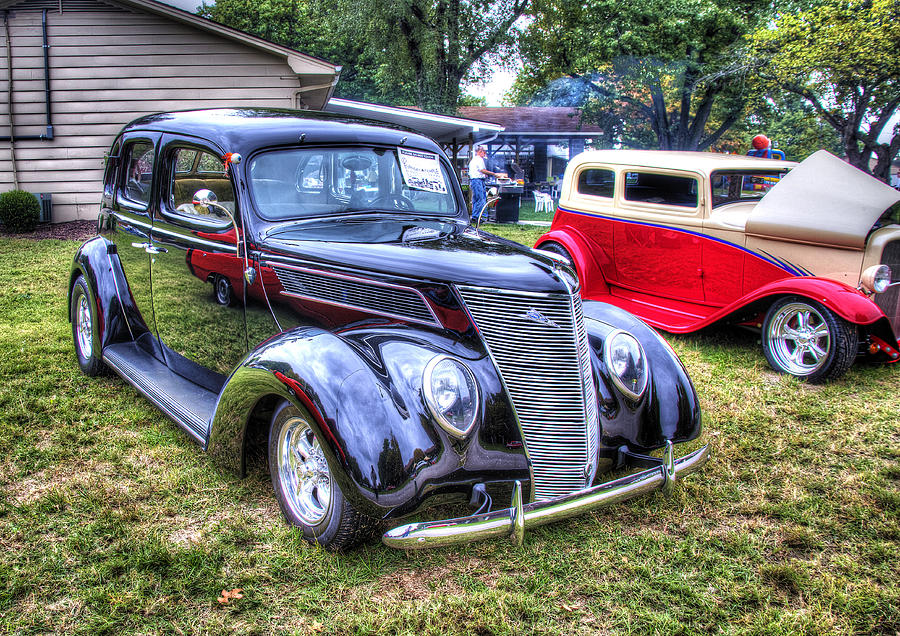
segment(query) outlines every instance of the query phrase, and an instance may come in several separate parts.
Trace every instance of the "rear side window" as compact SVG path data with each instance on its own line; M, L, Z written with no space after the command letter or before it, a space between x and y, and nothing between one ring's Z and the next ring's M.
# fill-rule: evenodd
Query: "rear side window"
M637 172L627 172L626 178L624 198L629 201L694 208L698 206L698 184L695 178L653 173Z
M222 160L215 154L194 148L184 147L175 147L168 164L174 166L168 186L168 209L181 215L201 221L219 224L230 221L228 215L218 206L203 206L193 204L195 193L201 190L210 190L215 194L218 203L234 215L235 209L235 192Z
M149 204L150 198L155 151L153 143L147 141L137 141L126 146L125 179L124 196L131 201L143 204Z
M587 169L580 173L578 179L578 192L581 194L611 198L614 196L615 175L614 171L602 169Z

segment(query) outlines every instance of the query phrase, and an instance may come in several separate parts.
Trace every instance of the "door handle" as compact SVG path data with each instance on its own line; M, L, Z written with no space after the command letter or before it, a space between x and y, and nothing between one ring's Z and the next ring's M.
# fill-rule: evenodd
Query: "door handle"
M166 248L152 245L153 244L146 244L145 251L150 254L154 254L167 253L168 251Z

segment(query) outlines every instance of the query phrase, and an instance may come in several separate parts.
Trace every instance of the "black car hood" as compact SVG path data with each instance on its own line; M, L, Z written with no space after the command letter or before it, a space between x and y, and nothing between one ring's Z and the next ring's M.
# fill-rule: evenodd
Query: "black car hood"
M271 254L299 258L307 265L319 264L340 269L363 270L396 277L516 290L546 292L566 292L567 288L553 260L519 244L461 224L437 220L381 219L366 221L349 219L341 221L318 222L274 229L261 239L263 251Z

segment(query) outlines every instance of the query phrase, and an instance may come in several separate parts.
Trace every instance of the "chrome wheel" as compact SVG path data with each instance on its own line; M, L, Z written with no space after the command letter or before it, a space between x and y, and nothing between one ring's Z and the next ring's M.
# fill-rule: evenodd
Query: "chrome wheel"
M780 307L774 315L767 321L768 325L766 336L773 361L779 367L786 372L798 376L807 376L816 372L827 362L830 349L832 345L832 335L824 318L816 309L805 303L793 302Z
M314 526L320 523L328 514L332 504L332 488L331 475L323 451L309 424L304 418L295 416L291 418L281 427L277 441L276 457L277 465L277 473L284 495L285 503L299 520L308 525Z
M90 359L92 355L93 331L90 308L87 297L83 293L78 296L76 311L74 316L75 324L75 339L79 355L85 359Z

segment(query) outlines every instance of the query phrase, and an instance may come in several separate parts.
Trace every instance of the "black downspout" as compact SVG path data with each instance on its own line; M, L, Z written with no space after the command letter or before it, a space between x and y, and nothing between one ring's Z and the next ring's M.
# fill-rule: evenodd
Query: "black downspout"
M0 141L27 140L54 140L52 120L50 77L49 54L49 47L47 25L47 9L42 9L42 25L44 68L45 92L46 126L46 134L34 135L15 136L11 126L11 136L0 136ZM13 70L11 66L8 70L10 82L12 85L12 76ZM10 120L12 123L12 112L10 112ZM6 11L4 16L8 15Z

